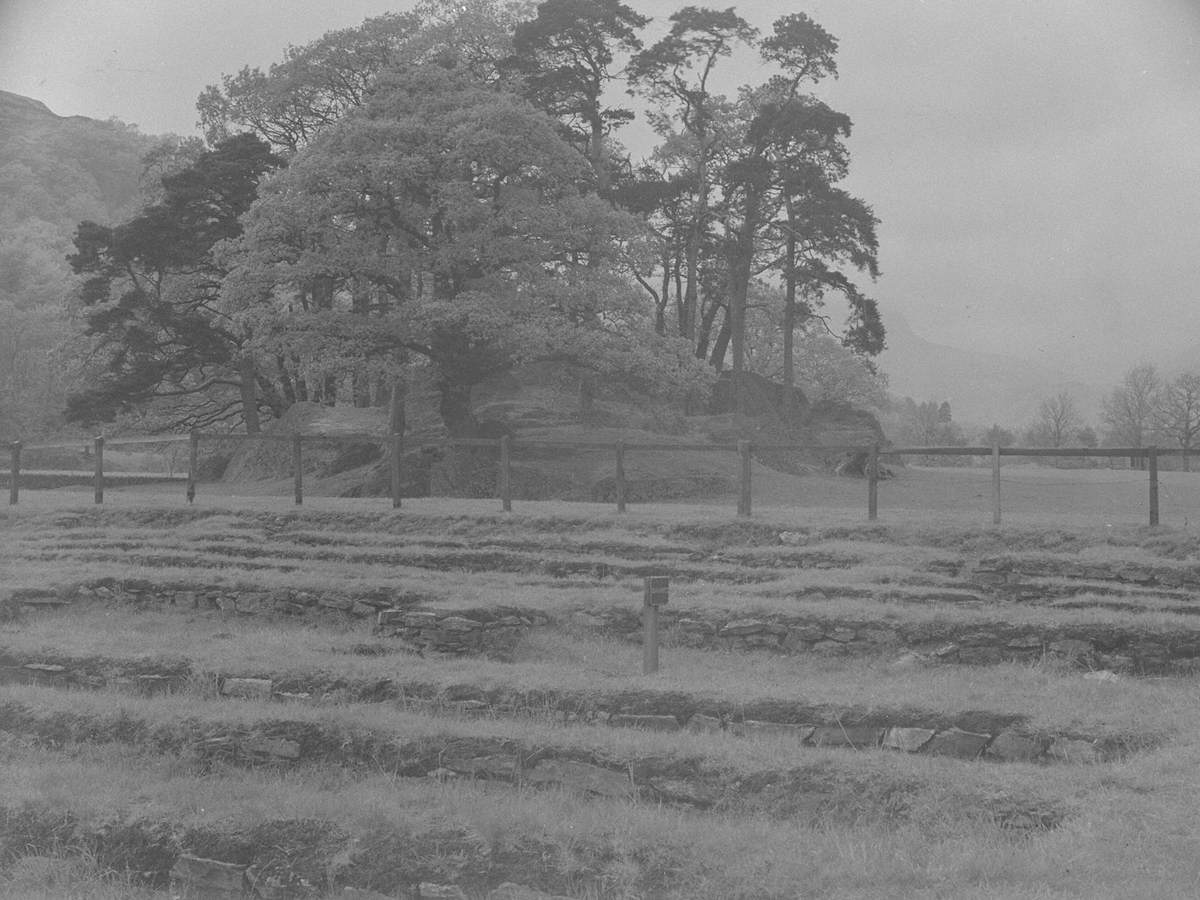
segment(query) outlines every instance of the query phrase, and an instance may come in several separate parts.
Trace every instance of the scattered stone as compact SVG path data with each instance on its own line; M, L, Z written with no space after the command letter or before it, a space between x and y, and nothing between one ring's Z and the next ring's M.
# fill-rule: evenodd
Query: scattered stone
M892 727L887 730L882 741L882 746L887 749L892 749L912 753L919 752L934 736L936 732L932 729L905 727Z
M220 692L223 696L251 699L271 699L273 691L273 683L270 679L233 677L222 680Z
M718 636L725 637L740 636L763 633L768 630L768 623L754 619L740 619L728 623L718 631Z
M790 628L787 636L789 640L793 639L809 643L819 641L825 637L825 630L816 626L807 625Z
M176 861L171 871L171 878L178 886L187 888L189 893L195 892L204 897L219 897L225 895L236 897L242 897L247 866L181 854Z
M436 626L438 619L437 613L422 611L412 611L403 614L401 620L403 625L408 628L426 628Z
M617 727L635 727L658 731L676 731L681 728L676 716L666 715L634 714L612 714L608 721L609 725Z
M628 775L587 763L571 760L545 759L540 761L526 777L528 781L535 784L556 783L568 788L609 797L620 798L628 797L632 793L633 787Z
M961 759L975 759L984 749L992 737L987 734L974 733L955 728L937 733L930 742L924 748L923 752L933 755L949 756Z
M1041 757L1045 751L1046 741L1014 731L1004 731L996 736L986 750L986 756L995 758L1005 761L1032 761Z
M956 643L949 643L934 650L931 655L938 660L944 660L957 658L961 647Z

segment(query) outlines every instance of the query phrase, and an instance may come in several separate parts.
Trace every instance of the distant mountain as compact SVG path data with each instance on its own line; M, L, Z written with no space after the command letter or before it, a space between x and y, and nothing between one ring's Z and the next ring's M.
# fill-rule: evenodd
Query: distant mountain
M1096 425L1101 399L1112 387L1083 382L1016 356L968 351L931 342L916 334L902 316L894 312L886 316L888 348L878 358L879 368L889 376L889 392L900 397L908 396L919 402L930 400L949 402L955 420L970 432L971 426L986 427L994 424L1013 429L1022 428L1031 422L1042 399L1067 390L1087 423Z
M101 121L78 116L60 117L38 100L0 90L0 227L35 220L51 224L57 231L70 233L82 218L111 222L134 212L138 198L143 155L157 142L155 138L140 134L136 128L115 120Z

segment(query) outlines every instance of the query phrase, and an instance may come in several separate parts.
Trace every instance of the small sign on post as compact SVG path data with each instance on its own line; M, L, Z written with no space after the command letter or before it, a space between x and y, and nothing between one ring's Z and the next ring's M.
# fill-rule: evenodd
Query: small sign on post
M659 607L667 605L669 596L669 577L664 575L644 577L644 604L643 608L644 628L644 637L643 674L655 674L658 670L658 623Z

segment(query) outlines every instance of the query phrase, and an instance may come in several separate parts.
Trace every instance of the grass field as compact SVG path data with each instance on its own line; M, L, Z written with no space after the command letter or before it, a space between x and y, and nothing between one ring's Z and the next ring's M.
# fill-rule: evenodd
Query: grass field
M1200 717L1194 672L1200 669L1200 536L1189 526L1200 509L1189 474L1163 473L1161 528L1146 528L1144 472L1005 468L1005 526L990 527L990 472L982 469L908 469L880 486L880 521L867 523L862 480L756 476L754 516L738 519L732 496L704 504L631 505L626 515L596 504L519 502L505 515L496 501L414 499L395 512L387 500L238 495L205 484L190 508L174 489L113 488L97 508L89 491L27 491L0 518L0 897L218 897L204 877L259 897L667 898L1174 898L1200 895ZM452 630L502 614L521 624L502 641L451 653L409 632L376 628L376 611L394 608ZM658 674L643 675L637 633L643 574L655 568L672 575Z

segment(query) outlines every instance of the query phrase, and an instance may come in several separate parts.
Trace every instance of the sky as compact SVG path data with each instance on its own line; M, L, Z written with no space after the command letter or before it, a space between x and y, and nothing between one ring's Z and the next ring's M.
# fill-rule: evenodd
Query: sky
M844 186L869 203L879 217L881 277L870 289L887 320L898 315L927 340L964 349L1017 355L1080 377L1114 383L1128 367L1148 360L1168 364L1200 364L1200 4L1194 0L781 0L752 0L735 5L742 15L764 29L777 15L803 10L839 39L839 79L820 85L818 94L853 119L852 172ZM195 134L195 99L203 88L245 65L264 67L280 59L285 45L305 43L332 29L356 26L366 17L412 6L406 0L0 0L0 89L36 98L60 115L115 116L150 133ZM686 1L625 0L663 27L667 16ZM751 59L726 67L729 87L760 75ZM634 127L623 138L636 153L643 133Z

